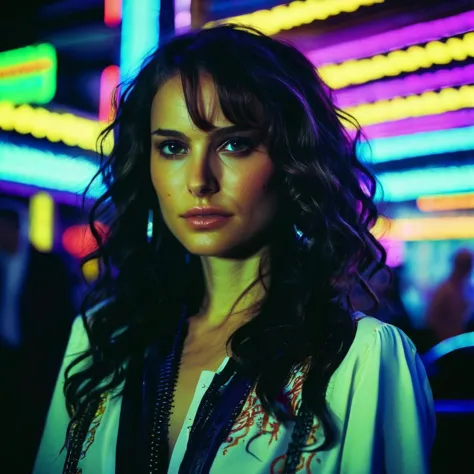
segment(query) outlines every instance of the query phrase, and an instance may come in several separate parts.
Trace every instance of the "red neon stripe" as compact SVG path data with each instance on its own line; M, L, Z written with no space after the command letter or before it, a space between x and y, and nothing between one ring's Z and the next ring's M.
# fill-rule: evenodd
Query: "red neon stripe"
M29 61L24 63L18 64L11 66L0 68L0 78L4 79L4 78L16 76L26 74L43 72L50 69L54 63L49 59L37 59L39 60Z
M107 122L112 119L112 95L116 86L119 84L119 80L120 74L118 66L112 65L107 67L102 71L100 85L99 119L101 121Z
M104 0L104 23L108 26L112 27L120 24L122 16L122 0Z

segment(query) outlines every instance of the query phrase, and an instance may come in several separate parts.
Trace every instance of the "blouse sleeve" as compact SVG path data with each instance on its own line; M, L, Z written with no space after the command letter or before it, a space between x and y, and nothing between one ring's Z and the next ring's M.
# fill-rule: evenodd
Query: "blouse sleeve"
M79 355L88 348L88 341L86 333L84 329L82 320L79 316L73 324L69 340L54 390L41 440L34 467L33 474L58 474L62 473L65 456L65 451L61 451L65 441L66 432L69 421L69 416L66 409L65 398L63 392L65 371L70 363Z
M387 474L421 474L430 473L429 460L435 433L435 420L432 394L425 370L413 344L407 336L396 327L387 324L383 324L373 329L374 336L360 360L355 376L350 418L347 426L346 443L353 455L342 457L342 472L347 473L355 472L348 463L355 460L353 454L360 453L357 457L361 466L372 466L371 473L383 472Z

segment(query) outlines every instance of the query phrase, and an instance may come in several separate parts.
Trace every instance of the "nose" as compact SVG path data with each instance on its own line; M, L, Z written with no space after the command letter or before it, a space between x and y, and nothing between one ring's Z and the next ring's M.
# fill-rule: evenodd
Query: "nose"
M187 172L188 191L195 197L203 197L217 193L219 190L219 184L217 174L213 168L214 167L212 156L206 152L201 154L196 153L195 155L189 158L187 163L188 167Z

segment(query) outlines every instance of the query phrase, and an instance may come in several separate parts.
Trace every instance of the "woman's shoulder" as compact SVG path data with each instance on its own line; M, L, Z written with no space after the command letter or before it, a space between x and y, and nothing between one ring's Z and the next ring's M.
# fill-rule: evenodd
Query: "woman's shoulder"
M352 344L344 359L334 373L328 388L328 394L331 401L340 402L341 410L356 392L365 396L379 396L382 384L385 390L391 390L395 392L411 386L416 387L418 391L426 393L427 400L431 397L427 376L422 362L413 343L405 333L397 327L361 313L356 313L354 316L357 326L356 334Z
M377 348L381 351L386 352L390 352L393 348L393 346L401 344L416 352L416 349L413 343L405 333L400 328L360 312L356 312L353 316L356 326L356 333L352 344L345 358L352 357L361 357L369 350Z
M379 372L380 368L398 370L402 366L417 364L419 357L415 346L406 334L399 328L362 313L355 313L353 317L356 324L356 330L354 339L345 357L333 375L333 381L338 384L345 383L350 380L354 381L360 377L374 376ZM373 372L371 375L366 372ZM371 368L368 370L369 364Z
M75 357L87 351L90 346L86 325L89 327L93 319L99 312L101 310L108 306L112 301L112 299L107 299L95 305L85 313L85 318L81 315L77 315L73 322L65 355L67 357Z

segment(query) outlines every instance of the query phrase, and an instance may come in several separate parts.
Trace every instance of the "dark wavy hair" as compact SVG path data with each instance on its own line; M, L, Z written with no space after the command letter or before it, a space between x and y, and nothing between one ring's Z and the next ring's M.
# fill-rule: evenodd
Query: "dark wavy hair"
M172 39L151 54L136 77L127 85L122 85L115 118L102 137L102 144L112 132L115 140L112 152L106 156L102 151L99 176L105 182L107 190L94 204L90 218L91 228L99 247L85 259L101 259L102 273L83 302L82 315L90 343L90 350L71 363L66 373L65 394L72 418L68 432L80 419L86 424L102 394L121 387L127 376L127 361L143 352L158 337L164 352L168 349L184 304L195 310L203 300L205 290L199 257L188 253L164 224L150 177L150 114L152 101L159 87L170 78L180 76L189 113L198 128L208 130L213 128L198 106L200 73L213 78L223 113L234 124L256 127L264 134L282 198L282 206L270 246L270 283L257 315L233 334L228 342L239 369L257 378L256 391L265 409L283 421L286 415L278 407L276 399L295 365L306 363L307 373L303 388L303 404L322 421L326 437L322 450L337 438L324 400L329 380L345 356L353 340L354 328L350 300L351 291L358 284L371 294L363 275L385 267L385 251L370 231L378 216L374 200L376 180L356 156L361 134L358 123L334 105L329 88L323 83L313 65L295 47L267 36L253 29L235 25L226 25L189 33ZM150 208L155 216L155 237L147 242L147 219ZM97 220L109 224L109 232L105 237L96 226ZM103 300L110 301L90 316L85 313ZM345 126L350 123L358 133L348 132ZM80 370L76 365L84 361L89 361Z

